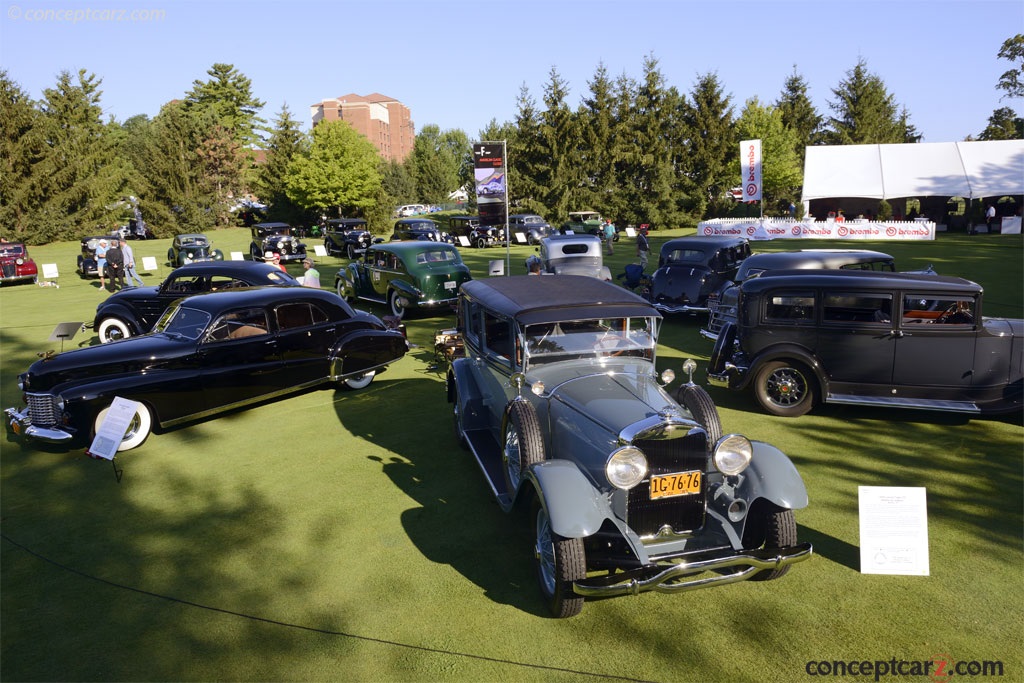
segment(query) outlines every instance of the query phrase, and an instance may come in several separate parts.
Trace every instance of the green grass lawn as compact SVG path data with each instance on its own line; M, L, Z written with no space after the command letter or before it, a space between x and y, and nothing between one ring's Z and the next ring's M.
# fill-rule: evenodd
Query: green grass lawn
M413 351L359 393L323 389L151 436L141 448L119 455L120 483L108 462L22 444L6 435L0 456L0 680L154 680L577 681L615 678L663 681L813 681L831 677L807 675L808 661L915 660L1002 661L1005 680L1024 680L1024 551L1024 496L1022 419L972 419L954 414L827 406L792 421L759 412L751 398L710 387L726 429L773 443L792 457L807 484L811 505L796 514L802 540L814 542L815 556L775 582L737 584L677 595L646 594L587 603L581 616L564 621L547 618L530 564L532 536L523 515L504 515L493 502L471 456L457 446L432 348L434 330L453 325L451 316L407 320ZM58 263L60 288L9 285L0 290L0 408L21 404L16 377L43 351L61 346L46 339L59 321L90 321L104 293L75 274L76 242L31 248L37 263ZM753 244L755 251L824 247L872 248L892 253L902 270L926 267L979 281L986 289L985 314L1024 317L1024 261L1020 236L943 234L933 243L774 242ZM859 569L857 488L862 485L927 487L930 577L861 575ZM664 322L659 366L676 368L689 356L698 359L701 378L712 346L698 334L700 319L683 317ZM248 230L210 232L214 247L248 252ZM462 250L477 278L506 250ZM631 240L622 240L608 263L615 275L636 255ZM137 256L165 258L169 240L133 243ZM317 258L325 287L346 259ZM511 248L511 272L519 273L532 248ZM65 349L97 343L91 329L65 345ZM653 233L652 262L663 239L683 233ZM143 278L155 284L171 270L165 265Z

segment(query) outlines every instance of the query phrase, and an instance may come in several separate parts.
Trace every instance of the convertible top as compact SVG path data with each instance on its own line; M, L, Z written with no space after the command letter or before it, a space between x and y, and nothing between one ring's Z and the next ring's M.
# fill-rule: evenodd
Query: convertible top
M460 289L463 295L479 302L488 309L514 319L525 325L537 323L613 317L661 317L660 313L646 300L626 289L593 277L570 275L521 275L465 282Z

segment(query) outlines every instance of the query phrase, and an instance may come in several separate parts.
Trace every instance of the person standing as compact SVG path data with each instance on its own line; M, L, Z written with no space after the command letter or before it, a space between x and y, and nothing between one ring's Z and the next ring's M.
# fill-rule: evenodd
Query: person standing
M305 258L302 262L304 270L302 281L303 286L315 288L321 288L319 272L315 269L313 261L309 258Z
M990 235L995 232L996 216L996 211L993 204L989 204L985 214L986 220L987 231Z
M613 254L613 244L615 233L615 227L610 219L606 219L603 228L603 234L606 241L609 255Z
M137 281L139 286L144 286L145 284L137 273L135 267L135 261L132 247L127 244L126 240L122 238L119 242L124 261L124 272L127 278L127 288L133 288L136 286L133 282Z
M641 270L645 270L647 266L648 262L650 247L648 237L648 227L642 224L639 229L636 241L637 253Z
M98 244L94 252L96 260L97 272L100 280L101 290L106 291L105 279L107 266L106 257L108 250L108 243L106 239L101 239Z
M112 246L106 251L106 264L111 284L111 291L118 291L114 289L115 282L119 284L118 289L124 289L124 258L118 241L112 241Z

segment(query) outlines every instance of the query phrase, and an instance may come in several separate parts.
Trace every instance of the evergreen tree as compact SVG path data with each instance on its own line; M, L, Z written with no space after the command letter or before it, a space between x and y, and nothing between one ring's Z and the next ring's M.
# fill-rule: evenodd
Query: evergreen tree
M235 141L245 147L253 147L258 141L257 129L262 127L266 122L257 116L265 103L257 99L252 93L250 80L230 64L216 63L207 72L211 79L205 81L195 80L191 91L186 94L185 101L187 109L203 114L211 113L217 123L231 131Z
M581 134L581 150L579 162L586 172L581 200L582 204L606 212L612 211L617 184L613 136L616 125L614 107L613 85L603 64L599 64L592 80L588 82L589 95L584 98L578 114Z
M1014 67L1001 75L996 88L1005 91L1004 97L1019 98L1024 96L1024 34L1017 34L1003 42L997 56L1015 63Z
M685 105L683 118L689 134L689 146L685 172L693 183L693 190L688 207L693 218L711 217L724 214L730 207L727 190L736 185L739 179L739 139L735 133L734 112L730 96L725 95L716 74L708 73L699 78L690 96L692 102Z
M988 125L979 136L981 141L1024 139L1024 119L1016 115L1015 111L1009 107L1003 107L994 111L988 121Z
M397 205L415 203L417 199L415 180L409 172L406 164L391 160L382 160L381 170L382 188L388 199L387 203Z
M514 123L504 125L507 131L504 135L507 140L507 163L509 178L509 203L519 211L536 213L546 217L550 210L544 202L545 192L538 180L538 171L541 161L540 122L536 104L527 87L523 83L517 97L517 111Z
M549 73L549 80L544 87L545 110L540 113L539 122L537 173L537 182L544 192L543 204L549 208L549 219L559 220L567 215L569 211L582 209L583 166L579 163L581 140L577 118L569 107L567 101L569 92L567 83L553 67Z
M265 146L266 160L256 168L254 187L257 195L261 201L268 205L268 217L274 220L292 223L308 222L310 216L289 198L285 190L288 168L293 158L304 150L307 139L300 129L300 123L293 118L285 103L274 122L274 127Z
M44 147L39 131L38 111L26 92L8 76L7 72L0 70L0 224L3 228L5 238L39 244L35 236L36 211L42 199L34 182L34 167L42 158Z
M224 226L231 224L234 218L230 209L244 193L241 183L243 169L246 164L246 158L234 138L231 130L216 123L209 130L197 149L197 156L200 163L200 186L202 194L208 198L207 207L212 214L215 225Z
M322 213L339 211L341 215L355 215L376 205L380 198L381 178L379 172L380 157L375 146L346 122L339 120L319 123L312 129L310 146L291 160L286 182L286 191L290 199L303 209L316 210Z
M832 92L837 99L828 104L836 116L829 117L825 134L826 143L835 145L858 144L883 144L904 143L907 137L908 128L899 111L893 95L889 93L881 79L868 71L866 63L862 58Z
M784 125L794 131L796 138L796 151L802 168L805 157L806 147L819 144L822 119L810 99L808 93L808 87L803 77L797 73L795 64L794 71L786 80L775 106L781 113Z
M761 105L756 97L748 100L736 124L736 132L739 140L760 139L762 148L762 182L764 207L782 206L783 201L787 209L790 200L796 200L802 179L802 163L797 153L797 131L785 125L783 112L779 108Z

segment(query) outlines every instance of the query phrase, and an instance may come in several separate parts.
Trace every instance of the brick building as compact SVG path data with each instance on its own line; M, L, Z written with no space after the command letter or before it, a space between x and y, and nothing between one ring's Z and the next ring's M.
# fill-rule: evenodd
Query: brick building
M378 93L365 96L349 94L336 98L324 100L309 107L313 126L322 121L344 120L373 143L385 159L403 162L412 152L415 134L414 126L409 108L397 100Z

